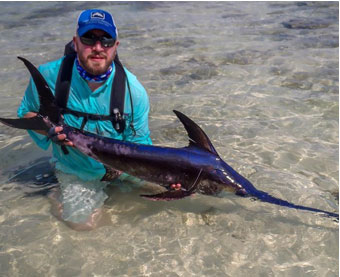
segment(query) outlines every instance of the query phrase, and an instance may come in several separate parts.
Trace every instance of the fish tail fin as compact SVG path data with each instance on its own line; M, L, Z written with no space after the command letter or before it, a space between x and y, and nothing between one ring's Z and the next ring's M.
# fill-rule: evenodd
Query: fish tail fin
M45 121L43 117L39 115L31 118L22 118L12 119L4 118L0 118L0 122L10 127L17 128L17 129L34 130L43 130L47 131L51 126L47 121Z
M24 58L18 57L21 61L23 61L30 73L37 89L38 94L40 103L40 108L39 113L43 116L47 116L50 120L52 122L56 124L60 121L61 117L61 110L56 104L55 98L45 79L36 67L30 62Z

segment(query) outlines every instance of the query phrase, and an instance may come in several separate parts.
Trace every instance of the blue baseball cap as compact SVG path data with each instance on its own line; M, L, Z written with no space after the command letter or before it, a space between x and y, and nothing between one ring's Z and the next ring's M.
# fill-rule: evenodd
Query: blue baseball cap
M112 16L109 12L103 10L97 9L89 9L91 10L86 10L82 12L79 16L78 20L78 24L77 31L79 36L82 36L87 32L91 30L96 29L102 30L109 34L112 38L117 39L118 33L114 20Z

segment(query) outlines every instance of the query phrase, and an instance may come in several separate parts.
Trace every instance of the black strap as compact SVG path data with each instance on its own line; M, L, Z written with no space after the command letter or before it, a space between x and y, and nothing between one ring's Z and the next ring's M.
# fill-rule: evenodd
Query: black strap
M69 154L69 152L65 145L61 145L61 148L62 150L65 155Z
M114 109L118 108L119 111L122 116L124 112L125 94L125 90L126 74L124 69L118 57L117 53L114 60L115 66L115 74L114 79L112 83L111 97L110 102L110 113L114 115Z
M70 88L72 75L73 64L76 57L76 53L73 53L66 55L62 62L58 75L56 84L55 93L56 102L58 106L62 108L66 108L69 95Z
M88 120L88 117L86 116L84 116L83 119L81 126L81 128L79 129L83 130Z
M83 117L88 119L86 120L98 120L102 121L109 120L114 120L115 116L113 115L105 115L88 113L77 111L66 108L61 108L61 113L64 114L71 114L77 117Z
M71 40L70 42L65 45L64 52L64 56L67 55L72 54L76 54L76 51L75 50L73 41Z

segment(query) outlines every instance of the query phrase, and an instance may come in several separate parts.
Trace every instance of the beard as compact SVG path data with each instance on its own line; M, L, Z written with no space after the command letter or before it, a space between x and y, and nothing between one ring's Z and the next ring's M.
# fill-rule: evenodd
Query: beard
M113 58L108 58L106 54L102 53L92 52L91 54L86 57L83 56L78 54L78 58L81 65L87 72L93 75L100 75L105 73L111 65L113 60ZM92 61L94 60L90 59L94 57L99 57L103 59L99 61Z

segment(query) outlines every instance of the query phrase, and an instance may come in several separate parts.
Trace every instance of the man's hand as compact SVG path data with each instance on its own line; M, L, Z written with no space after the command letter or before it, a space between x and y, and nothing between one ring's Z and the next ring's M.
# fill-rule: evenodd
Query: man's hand
M62 133L63 128L60 126L56 126L58 127L52 127L48 132L48 133L44 131L35 131L38 133L47 136L54 142L60 145L73 146L73 143L67 139L65 134ZM24 115L24 118L29 118L37 116L37 113L33 112L29 112Z
M47 134L48 138L49 138L55 143L59 145L73 146L73 142L68 140L66 135L62 133L63 129L63 127L59 126L56 127L54 127L50 128Z
M181 184L177 183L179 184L172 184L170 187L171 189L176 190L181 190Z

